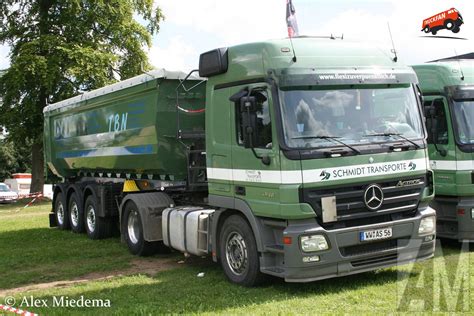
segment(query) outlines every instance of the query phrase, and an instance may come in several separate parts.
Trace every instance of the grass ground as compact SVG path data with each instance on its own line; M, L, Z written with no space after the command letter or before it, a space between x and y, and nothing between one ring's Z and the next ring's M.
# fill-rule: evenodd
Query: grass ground
M270 279L266 285L256 288L243 288L227 282L219 266L208 260L194 260L190 263L176 264L182 258L179 254L158 255L148 259L142 259L131 256L118 237L100 241L89 241L86 236L48 228L49 203L44 203L18 211L19 205L0 205L0 304L13 295L17 307L22 303L22 308L38 313L52 315L75 314L124 314L193 313L257 314L374 313L380 314L416 311L433 312L459 311L470 312L474 310L474 263L469 249L457 243L439 243L435 259L416 264L305 284L289 284L277 279ZM111 307L53 307L54 301L63 297L67 301L80 298L109 300ZM31 307L31 297L45 301L49 307ZM196 276L202 271L206 275L201 278ZM68 282L81 278L81 282Z

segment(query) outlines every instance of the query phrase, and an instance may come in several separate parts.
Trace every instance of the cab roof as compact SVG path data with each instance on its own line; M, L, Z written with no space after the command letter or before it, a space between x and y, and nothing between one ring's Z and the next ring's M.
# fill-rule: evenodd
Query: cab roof
M463 59L465 60L454 60L434 62L412 66L416 73L420 83L420 87L424 94L429 93L440 93L445 91L445 87L456 86L466 86L474 84L474 60Z
M401 63L393 60L393 55L390 51L365 43L338 39L310 37L294 37L291 42L288 38L237 45L227 48L228 68L226 72L210 78L210 83L217 84L224 82L240 81L244 78L249 79L268 76L269 70L287 69L291 71L299 69L313 69L328 73L340 72L342 70L357 70L366 72L383 71L413 73L413 70ZM296 58L296 63L293 59L293 47Z

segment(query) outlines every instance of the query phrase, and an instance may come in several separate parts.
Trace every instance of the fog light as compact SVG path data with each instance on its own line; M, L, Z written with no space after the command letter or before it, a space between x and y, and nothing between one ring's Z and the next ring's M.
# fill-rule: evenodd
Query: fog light
M430 217L425 217L421 219L419 229L418 234L421 235L431 234L435 232L435 228L436 220L435 216L428 216Z
M302 261L305 263L316 262L320 261L320 257L318 256L306 256L308 257L303 257Z
M474 208L471 208L471 219L474 219Z
M311 252L327 250L329 247L328 243L324 235L311 235L309 236L301 236L300 238L301 248L303 252Z
M434 235L431 235L424 237L424 241L427 242L429 242L433 240L434 239Z

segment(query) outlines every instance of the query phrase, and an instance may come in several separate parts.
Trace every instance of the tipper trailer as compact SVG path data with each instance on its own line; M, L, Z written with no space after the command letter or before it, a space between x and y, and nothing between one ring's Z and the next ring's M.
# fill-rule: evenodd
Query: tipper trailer
M208 255L220 262L227 277L233 282L249 286L258 283L264 274L281 277L290 282L304 282L362 272L433 257L435 237L435 212L428 206L434 195L432 174L428 165L427 150L416 77L412 69L387 56L384 51L359 43L302 37L246 44L209 51L200 56L199 75L155 71L49 106L45 110L45 154L48 167L65 181L55 187L51 225L79 232L85 230L91 238L107 238L115 222L119 224L122 237L132 253L139 255L149 254L165 245L189 254Z
M464 59L466 60L448 60L417 65L413 67L420 81L420 85L424 98L424 104L428 134L429 152L431 165L435 178L435 198L431 204L437 213L437 232L440 237L455 239L461 241L474 241L474 60Z

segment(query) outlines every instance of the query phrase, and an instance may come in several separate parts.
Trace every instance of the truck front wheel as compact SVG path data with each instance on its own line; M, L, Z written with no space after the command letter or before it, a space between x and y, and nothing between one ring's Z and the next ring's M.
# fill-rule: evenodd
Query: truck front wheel
M220 253L220 261L226 276L231 282L248 287L257 285L263 281L263 275L260 271L259 255L258 254L255 238L251 228L245 219L238 215L233 215L226 219L221 230L219 247Z
M455 26L455 24L453 20L446 20L444 23L445 28L449 30L452 30Z
M144 239L143 232L143 226L141 218L136 205L134 202L130 201L125 205L122 221L122 234L123 234L129 250L132 254L140 256L146 256L154 254L158 249L158 242L149 242Z
M97 202L94 196L91 195L87 197L85 204L85 219L84 217L86 231L89 238L92 239L101 239L106 238L111 236L112 228L112 223L106 219L98 216L98 211Z
M55 200L54 207L54 212L56 217L57 227L62 230L66 230L69 229L69 218L64 197L62 193L58 193Z

